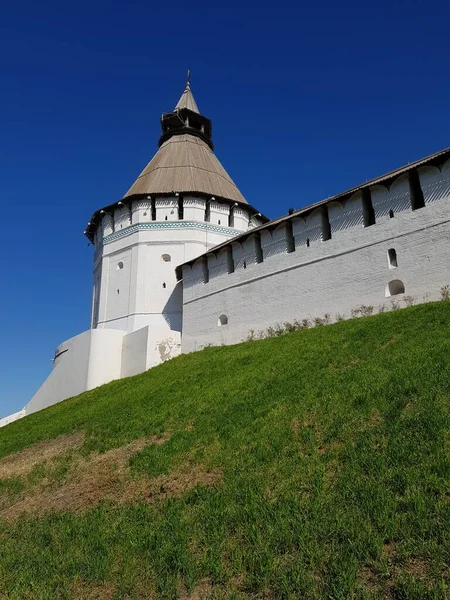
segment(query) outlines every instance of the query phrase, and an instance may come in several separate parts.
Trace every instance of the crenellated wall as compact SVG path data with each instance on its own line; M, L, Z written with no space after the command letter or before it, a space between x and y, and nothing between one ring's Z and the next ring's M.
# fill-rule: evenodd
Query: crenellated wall
M144 199L118 203L115 207L100 210L101 219L100 225L96 230L94 236L94 244L97 248L104 238L137 224L159 221L180 221L204 223L226 227L241 232L259 226L263 222L259 215L253 215L250 208L224 201L218 201L214 198L208 199L185 195L178 193L171 197L148 197Z
M279 223L270 223L253 233L242 236L191 264L182 266L183 300L182 352L189 352L209 344L236 343L246 338L251 330L258 331L283 322L330 315L331 321L340 315L349 317L352 311L362 305L373 307L375 312L384 305L389 309L391 301L418 303L440 298L440 287L450 284L450 158L443 164L404 173L387 184L370 186L344 199L321 204L301 215L295 214Z
M208 205L209 211L208 215L209 217L208 221L213 224L230 226L229 225L230 205L221 203L214 201L216 200L211 200Z
M433 166L426 166L418 168L418 173L420 182L424 197L425 204L429 204L433 202L438 201L450 197L450 160L447 160L441 168Z

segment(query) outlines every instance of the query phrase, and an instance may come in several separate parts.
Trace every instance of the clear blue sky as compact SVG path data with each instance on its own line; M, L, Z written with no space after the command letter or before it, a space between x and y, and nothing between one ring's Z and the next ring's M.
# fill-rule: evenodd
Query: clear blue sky
M57 344L89 328L92 275L92 251L82 233L93 211L120 198L157 149L160 112L172 109L183 89L188 66L192 71L192 89L202 112L213 120L216 153L250 203L272 218L323 198L450 145L449 1L305 2L141 2L30 2L3 2L0 8L0 102L1 266L0 417L23 407L51 370L51 358Z

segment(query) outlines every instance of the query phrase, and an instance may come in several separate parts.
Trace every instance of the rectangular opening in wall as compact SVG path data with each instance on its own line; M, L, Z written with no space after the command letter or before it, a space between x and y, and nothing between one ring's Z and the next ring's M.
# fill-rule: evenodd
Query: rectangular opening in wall
M259 233L255 235L255 257L256 263L262 263L263 261L263 254L261 240Z
M375 214L372 202L371 196L370 189L366 188L362 190L363 219L364 227L367 227L375 224Z
M232 253L231 248L227 248L226 253L227 251L227 265L228 273L234 273L235 269L233 257Z
M202 262L202 269L203 281L205 284L209 282L209 271L208 267L207 262L208 261L204 260Z
M398 266L397 259L397 254L395 249L391 247L388 251L388 263L389 269L393 269L397 267Z
M179 220L183 220L184 218L184 214L183 199L180 195L178 198L178 218Z
M329 219L328 210L327 206L323 206L322 209L322 241L326 241L330 240L332 236L331 233L331 227Z
M414 169L409 172L409 186L410 190L411 206L412 210L416 210L425 206L424 196L421 188L420 181L417 170Z
M286 225L286 247L287 253L291 253L295 251L295 239L293 233L292 222L288 221Z
M156 221L156 206L155 201L152 197L151 202L151 219L152 221Z

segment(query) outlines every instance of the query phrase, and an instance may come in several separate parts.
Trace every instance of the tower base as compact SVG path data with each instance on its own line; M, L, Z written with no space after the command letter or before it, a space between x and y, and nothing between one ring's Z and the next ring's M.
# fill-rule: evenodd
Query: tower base
M180 332L168 330L156 330L147 326L131 333L116 329L92 329L82 333L62 343L56 350L53 370L27 405L21 410L0 420L0 427L57 403L117 379L138 374L179 354L181 345Z

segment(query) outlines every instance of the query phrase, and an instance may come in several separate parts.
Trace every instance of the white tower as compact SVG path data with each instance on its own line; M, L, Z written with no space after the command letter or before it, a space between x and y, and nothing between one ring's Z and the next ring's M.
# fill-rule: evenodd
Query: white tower
M161 116L162 133L158 151L122 199L95 212L84 233L95 246L94 265L94 288L92 308L91 329L60 344L55 353L53 371L23 410L0 421L0 426L109 381L142 372L179 353L181 344L182 308L182 291L175 274L175 268L234 236L267 220L248 204L213 152L211 121L200 114L191 91L188 77L186 88L174 110Z
M186 87L174 110L161 116L162 134L159 141L159 150L121 200L95 212L87 226L86 235L95 245L92 328L118 329L130 333L140 331L133 339L141 338L140 347L146 346L146 359L140 352L139 365L127 366L129 362L124 352L123 375L128 375L155 365L179 353L182 317L182 290L175 277L175 267L203 253L210 248L266 220L248 204L213 152L211 121L200 114L191 90L189 78Z

